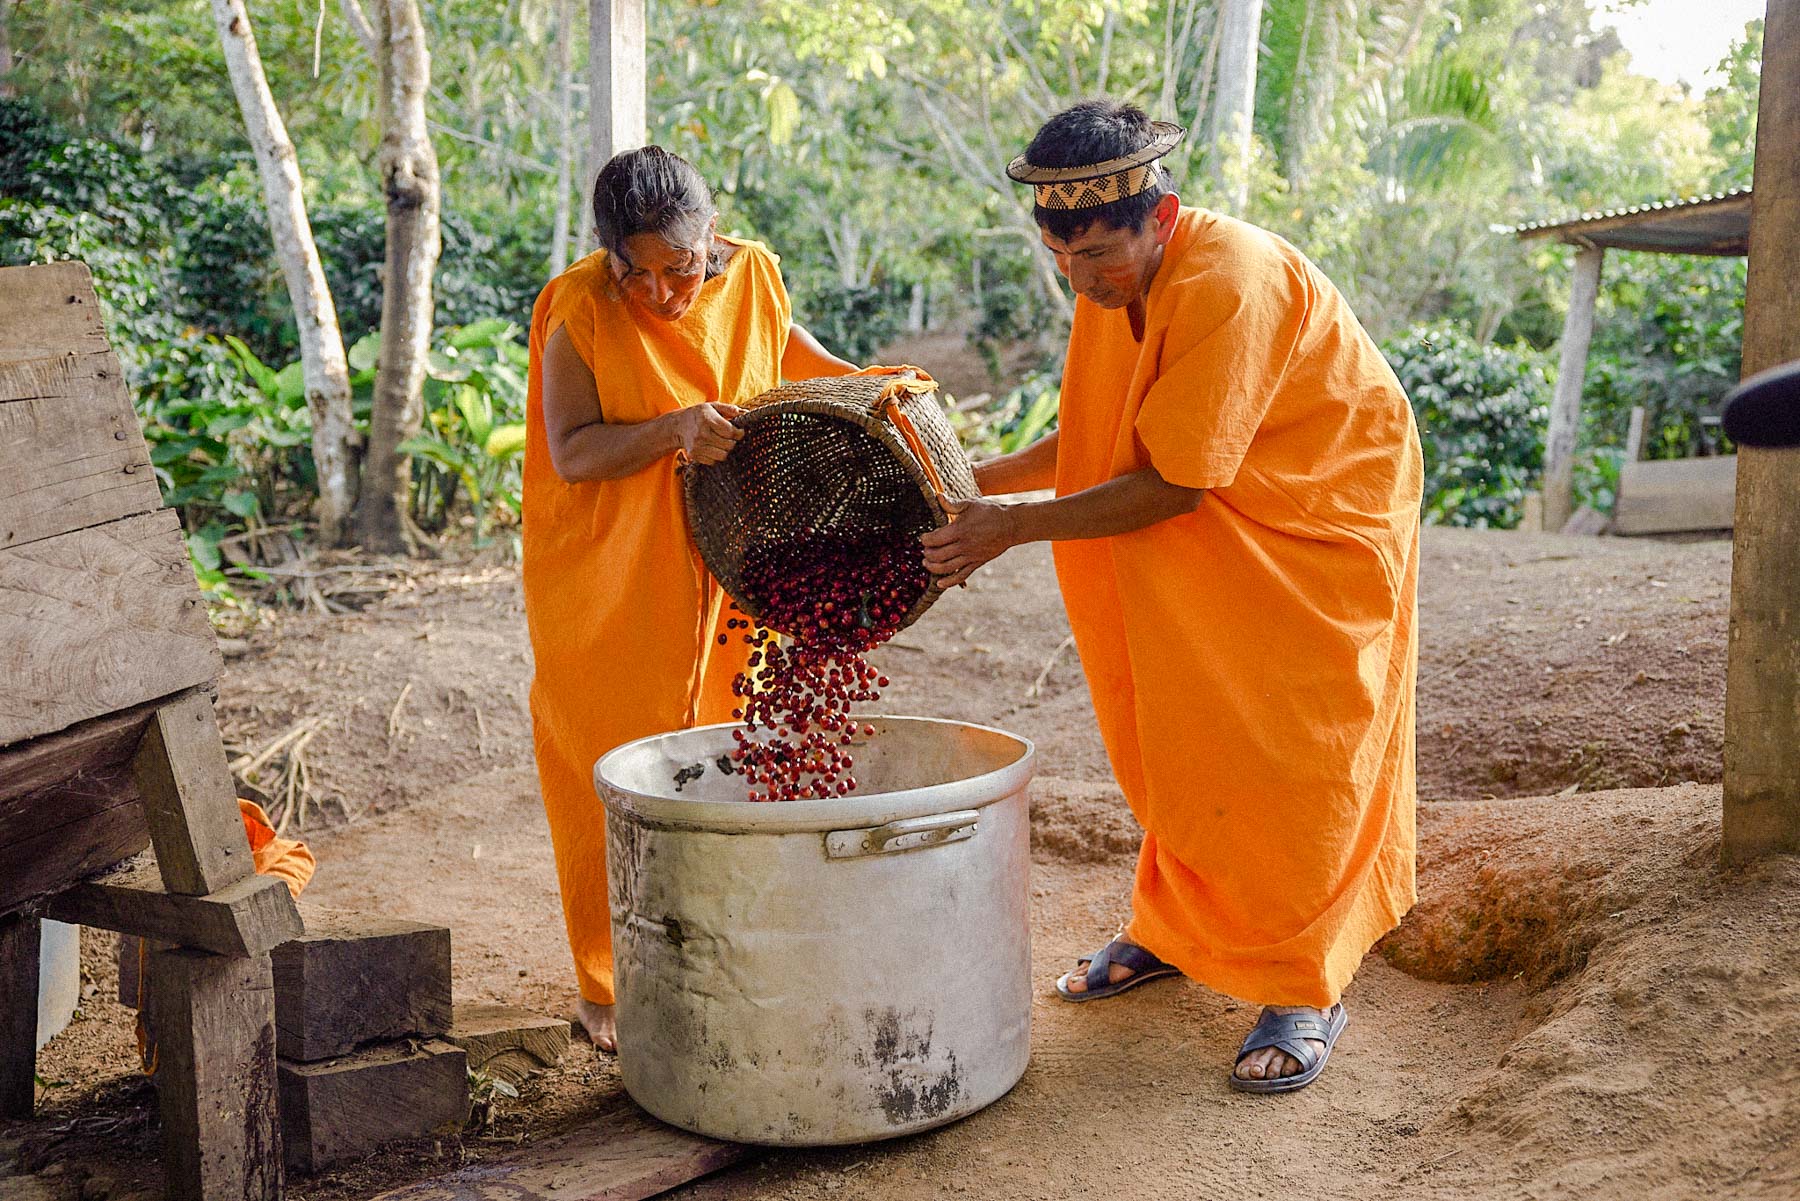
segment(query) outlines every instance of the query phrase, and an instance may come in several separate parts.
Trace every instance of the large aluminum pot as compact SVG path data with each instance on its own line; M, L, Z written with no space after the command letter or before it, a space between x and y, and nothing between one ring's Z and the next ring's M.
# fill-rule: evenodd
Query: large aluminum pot
M994 1102L1018 1081L1028 1061L1030 1008L1028 784L1035 750L1024 737L966 723L909 717L870 718L876 734L853 745L860 793L836 800L747 803L743 779L720 769L733 744L729 724L666 734L623 745L597 762L594 779L607 808L607 867L617 981L620 1062L627 1091L650 1113L681 1128L732 1141L790 1146L853 1143L895 1137L951 1122Z

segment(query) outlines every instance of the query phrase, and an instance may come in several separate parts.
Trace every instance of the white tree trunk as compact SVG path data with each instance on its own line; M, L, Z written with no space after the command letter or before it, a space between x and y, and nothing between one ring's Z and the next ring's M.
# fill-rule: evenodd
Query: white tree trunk
M358 537L365 549L381 553L403 553L413 548L406 508L410 489L410 461L398 445L419 431L423 414L423 392L434 313L433 277L440 250L440 190L438 164L428 131L425 105L430 83L430 57L417 0L378 0L381 141L377 161L387 205L386 242L380 353L370 419L369 447L357 515Z
M551 271L553 277L561 274L568 266L570 255L572 168L574 152L573 139L574 117L573 56L572 49L575 38L572 0L557 0L556 25L558 48L557 94L558 125L557 174L557 197L555 205Z
M1248 204L1248 188L1263 0L1222 0L1218 83L1213 104L1212 147L1219 176L1233 214L1242 216Z
M312 422L312 447L319 487L318 525L321 541L332 546L344 541L355 496L354 432L348 366L340 326L307 217L297 156L266 81L248 15L241 0L210 0L232 84L261 174L269 223L298 326L304 383Z

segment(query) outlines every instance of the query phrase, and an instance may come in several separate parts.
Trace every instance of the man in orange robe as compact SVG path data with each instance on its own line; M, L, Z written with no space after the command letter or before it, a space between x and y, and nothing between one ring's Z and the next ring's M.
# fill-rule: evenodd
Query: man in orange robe
M535 750L579 990L577 1016L597 1047L614 1049L613 968L606 872L604 812L590 773L607 751L639 737L731 719L733 676L746 668L749 646L725 636L724 598L689 539L677 455L717 463L742 435L731 423L735 405L790 379L849 373L855 367L824 350L793 318L776 256L759 243L718 236L711 193L691 164L654 146L617 155L600 173L593 207L603 247L548 283L535 304L531 327L523 490L523 585L535 672L530 694Z
M976 500L926 540L928 565L948 588L1012 544L1053 540L1059 580L1113 771L1145 832L1125 933L1058 982L1065 1000L1097 1000L1154 978L1181 973L1265 1008L1229 1079L1244 1091L1291 1091L1315 1079L1346 1021L1340 997L1365 953L1414 902L1414 764L1415 602L1422 464L1411 409L1393 373L1332 284L1289 243L1227 216L1182 206L1158 160L1182 134L1131 107L1102 101L1079 105L1050 120L1008 173L1035 186L1040 234L1078 296L1062 382L1059 430L1029 448L976 469L987 495L1055 487L1056 500L1005 505Z

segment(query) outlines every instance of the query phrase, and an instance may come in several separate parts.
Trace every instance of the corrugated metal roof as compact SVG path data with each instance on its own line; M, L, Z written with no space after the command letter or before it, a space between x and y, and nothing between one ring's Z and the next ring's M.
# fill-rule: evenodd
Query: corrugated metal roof
M1565 242L1586 242L1610 248L1698 255L1747 255L1751 188L1740 188L1724 193L1674 199L1620 209L1591 212L1558 221L1534 222L1513 227L1520 239L1554 237Z

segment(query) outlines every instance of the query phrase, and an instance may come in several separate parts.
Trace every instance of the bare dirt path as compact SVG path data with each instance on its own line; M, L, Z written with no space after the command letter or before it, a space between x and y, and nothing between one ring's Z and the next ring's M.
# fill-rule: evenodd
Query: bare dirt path
M1800 859L1721 878L1715 864L1728 548L1431 530L1425 541L1419 759L1422 803L1421 908L1365 965L1348 999L1352 1023L1323 1082L1295 1098L1248 1098L1227 1091L1223 1073L1254 1012L1188 981L1154 985L1111 1002L1071 1007L1048 995L1053 977L1111 933L1125 912L1136 829L1111 783L1045 553L1016 553L943 602L881 654L893 684L881 708L992 722L1033 737L1042 757L1033 799L1035 1006L1032 1067L1017 1090L987 1111L946 1130L871 1148L778 1153L683 1191L690 1198L922 1197L960 1192L1012 1201L1127 1190L1142 1197L1790 1197L1800 1194L1800 1168L1780 1150L1800 1135L1800 982ZM574 997L522 702L529 671L514 574L446 570L368 613L284 619L230 666L221 702L233 738L252 747L309 716L331 722L310 753L318 786L359 818L310 835L323 865L308 898L452 924L458 994L565 1013ZM90 950L94 993L82 1019L46 1051L47 1115L19 1143L41 1197L154 1196L153 1137L133 1078L126 1012L109 1001L104 955ZM562 1069L533 1083L489 1131L458 1146L401 1147L292 1189L301 1198L349 1198L573 1123L618 1082L611 1060L579 1044ZM1699 782L1627 793L1589 788Z

